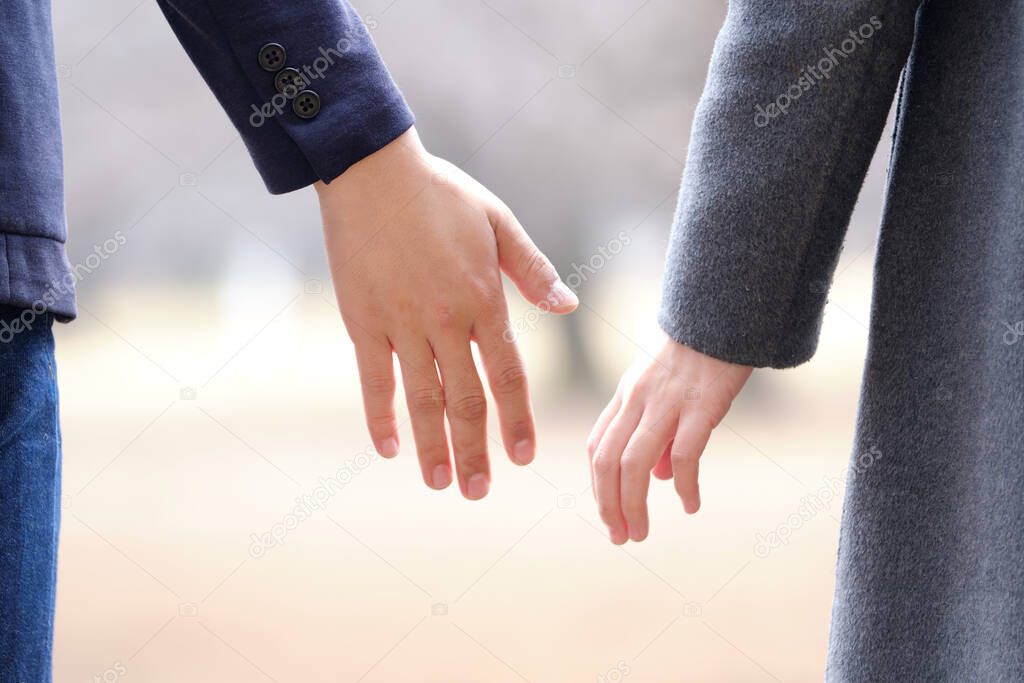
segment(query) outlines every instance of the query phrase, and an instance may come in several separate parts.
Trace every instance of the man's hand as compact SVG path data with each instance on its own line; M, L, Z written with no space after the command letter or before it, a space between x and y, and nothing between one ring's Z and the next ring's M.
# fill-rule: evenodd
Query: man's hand
M736 365L710 357L668 339L656 358L645 357L623 376L615 395L598 419L588 440L587 450L591 460L592 483L601 518L607 526L613 544L645 540L649 530L647 499L651 473L660 479L673 479L686 512L692 514L699 510L698 462L712 431L724 417L734 399L752 373L752 367Z
M447 416L462 495L473 500L485 497L490 485L485 394L474 363L470 342L476 341L498 410L505 449L513 463L527 465L535 454L535 431L523 363L514 341L508 333L508 313L501 280L502 270L515 283L525 298L556 313L569 313L579 302L504 203L455 166L427 154L414 128L384 148L355 165L328 185L317 183L329 261L342 317L355 347L369 432L380 455L393 458L400 450L394 404L395 381L391 353L397 353L424 481L434 489L444 489L452 482L451 457L444 423Z

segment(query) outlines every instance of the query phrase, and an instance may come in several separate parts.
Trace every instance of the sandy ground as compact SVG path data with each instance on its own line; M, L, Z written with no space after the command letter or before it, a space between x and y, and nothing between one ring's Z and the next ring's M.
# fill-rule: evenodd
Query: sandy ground
M531 681L821 681L825 656L842 483L851 436L866 317L865 270L830 305L820 353L813 362L795 371L761 373L714 436L702 465L704 509L685 518L669 483L653 487L651 539L619 549L606 542L592 502L582 444L600 402L553 390L558 363L542 351L553 348L554 323L541 321L534 339L523 340L537 381L542 450L534 466L520 470L496 456L493 493L482 503L466 503L453 491L433 493L420 484L407 423L402 430L405 448L396 462L370 457L353 382L350 349L329 302L311 293L262 299L251 316L213 301L199 306L181 293L139 293L141 301L93 299L77 325L58 330L66 448L64 514L55 654L56 681L389 681ZM615 359L634 342L607 332L602 357ZM788 533L786 545L758 548L758 534ZM305 495L320 501L302 520L289 517ZM628 301L606 317L631 330ZM796 519L810 500L815 512ZM608 362L609 377L625 361Z
M516 209L533 234L562 252L556 261L582 263L620 229L633 229L636 242L591 280L581 316L604 391L561 391L565 351L554 320L542 316L521 339L533 380L542 445L535 465L523 471L495 457L493 494L479 504L424 489L408 442L395 463L369 459L350 347L323 283L306 280L321 272L318 217L309 193L267 198L234 131L178 46L154 3L57 1L55 11L64 122L72 262L80 262L117 229L131 239L80 285L81 319L57 330L65 447L65 494L55 651L55 681L216 682L560 683L821 681L825 657L842 485L865 346L870 258L887 158L882 144L830 298L819 355L797 371L758 372L711 444L702 464L704 510L687 519L668 484L653 487L651 539L616 549L604 539L589 492L582 442L623 365L658 340L650 329L679 168L666 149L683 155L692 112L724 3L647 3L629 24L629 2L501 3L505 18L487 3L417 2L359 1L358 8L382 21L375 36L412 102L434 151L461 160ZM320 497L324 507L295 523L289 516L302 496ZM787 544L759 554L757 536L786 532ZM576 79L553 78L560 64L581 63ZM265 547L259 539L280 529L278 543ZM801 518L809 499L817 512Z

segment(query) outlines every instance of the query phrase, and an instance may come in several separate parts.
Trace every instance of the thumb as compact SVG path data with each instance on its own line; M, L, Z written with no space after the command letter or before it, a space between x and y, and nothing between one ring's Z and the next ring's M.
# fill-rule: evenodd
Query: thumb
M502 270L516 286L525 299L536 306L546 305L553 313L568 313L576 309L579 303L578 298L560 278L555 268L532 240L510 210L505 208L492 214L491 223L496 235L499 263Z

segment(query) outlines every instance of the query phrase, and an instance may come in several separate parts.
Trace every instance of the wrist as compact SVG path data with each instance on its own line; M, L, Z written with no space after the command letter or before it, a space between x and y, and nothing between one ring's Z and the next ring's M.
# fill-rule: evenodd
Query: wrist
M348 168L344 173L328 183L321 181L314 182L314 187L322 201L328 198L341 198L357 196L364 193L367 187L381 187L381 183L391 183L416 165L422 165L429 156L420 139L414 126L380 149Z

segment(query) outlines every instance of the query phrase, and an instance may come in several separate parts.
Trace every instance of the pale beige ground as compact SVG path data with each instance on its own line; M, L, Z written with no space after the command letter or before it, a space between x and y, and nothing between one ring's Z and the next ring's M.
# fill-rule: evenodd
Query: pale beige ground
M589 492L582 443L600 404L557 391L556 326L546 320L523 340L537 383L541 454L530 470L517 469L496 457L493 494L483 503L466 503L452 490L438 495L422 487L405 425L405 447L397 462L372 461L318 512L260 558L249 556L250 535L266 532L292 509L295 499L367 448L348 345L331 305L321 295L278 289L243 298L187 292L145 292L92 302L76 326L59 330L65 442L65 495L55 661L57 681L217 682L508 682L820 681L824 665L840 504L837 499L794 531L790 543L762 558L754 554L755 536L775 529L844 470L849 450L867 318L867 257L845 272L830 305L820 355L797 371L760 373L713 440L702 466L704 510L686 519L667 483L653 487L653 533L647 542L615 549L603 537ZM624 296L624 289L602 295L602 317L646 347L655 339L637 322L650 315L656 282ZM637 349L593 314L581 313L601 343L602 369L610 378Z

